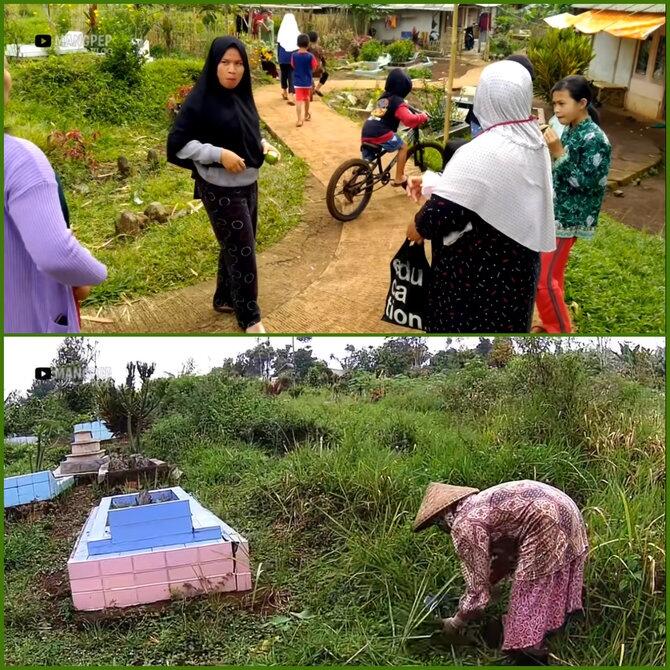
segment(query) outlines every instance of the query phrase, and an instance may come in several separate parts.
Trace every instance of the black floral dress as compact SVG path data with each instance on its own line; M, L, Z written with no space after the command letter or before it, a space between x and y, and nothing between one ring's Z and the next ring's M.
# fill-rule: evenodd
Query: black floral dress
M540 254L521 245L497 230L472 211L434 194L417 214L415 221L417 230L422 237L431 240L432 252L432 275L428 284L427 308L425 318L426 332L439 333L526 333L530 330L537 283L540 267Z

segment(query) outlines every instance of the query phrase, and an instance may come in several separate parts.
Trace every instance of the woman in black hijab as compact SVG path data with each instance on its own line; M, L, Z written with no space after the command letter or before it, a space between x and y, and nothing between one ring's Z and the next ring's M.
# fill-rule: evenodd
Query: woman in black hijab
M254 102L248 57L243 43L232 37L220 37L213 41L200 77L184 103L168 136L167 161L190 170L195 181L194 196L202 200L220 247L216 289L213 300L214 310L223 313L234 312L241 328L248 332L264 332L258 302L258 283L255 248L259 170L267 152L279 153L261 137L259 116Z

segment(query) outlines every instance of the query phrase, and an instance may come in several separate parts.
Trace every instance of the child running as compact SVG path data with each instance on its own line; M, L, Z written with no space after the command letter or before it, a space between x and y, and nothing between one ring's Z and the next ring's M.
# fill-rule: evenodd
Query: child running
M319 77L318 84L314 87L314 91L318 96L323 97L323 93L321 91L322 86L325 84L330 74L326 70L325 52L318 42L319 38L318 33L313 31L309 33L310 45L309 50L317 60L318 64L317 68L313 72L314 78Z
M404 173L408 150L407 146L397 133L400 123L409 128L414 128L424 125L428 120L428 115L424 113L413 113L405 101L405 97L412 91L412 82L409 76L401 68L395 68L389 73L385 85L385 92L379 99L369 118L365 122L362 129L362 142L379 146L388 152L398 151L395 179L390 182L393 187L406 187L407 179ZM374 153L363 145L362 150L362 157L368 161L374 160Z
M313 85L313 71L318 67L318 63L315 57L308 50L310 42L308 34L300 34L297 39L298 51L292 55L291 64L294 71L294 82L296 105L298 120L296 126L301 127L304 121L308 121L312 118L309 110L311 94Z
M583 76L572 75L558 82L552 89L553 106L558 122L566 127L560 139L553 128L546 129L545 139L554 162L553 169L554 203L556 230L556 251L542 253L540 274L536 302L545 333L571 333L572 329L569 312L564 300L564 278L570 251L578 238L589 240L594 237L606 188L611 159L611 144L600 126L599 116L592 103L593 95L590 85Z

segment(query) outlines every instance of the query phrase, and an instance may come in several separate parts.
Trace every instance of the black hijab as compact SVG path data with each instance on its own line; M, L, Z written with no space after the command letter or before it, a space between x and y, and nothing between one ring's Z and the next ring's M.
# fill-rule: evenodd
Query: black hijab
M399 68L395 68L388 74L385 85L384 97L388 97L397 96L404 99L412 90L412 81L408 74L403 70Z
M261 141L259 117L253 97L249 61L243 42L233 37L219 37L213 41L199 79L183 104L168 136L167 149L168 162L194 171L195 166L192 160L178 158L177 154L193 139L232 151L244 159L247 167L260 168L264 159ZM218 80L217 68L225 52L232 47L238 50L244 65L243 78L235 89L225 89Z

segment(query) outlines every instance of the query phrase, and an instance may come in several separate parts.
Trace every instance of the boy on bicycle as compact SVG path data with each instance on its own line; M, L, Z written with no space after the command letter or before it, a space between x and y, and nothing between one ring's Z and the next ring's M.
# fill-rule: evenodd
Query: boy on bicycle
M384 93L379 99L369 118L365 122L362 129L362 143L377 145L388 153L398 151L395 179L390 182L393 187L406 187L407 179L404 173L407 157L408 147L397 133L400 123L409 128L414 128L424 125L428 120L428 114L412 112L404 99L412 91L412 80L401 68L395 68L389 74L386 80ZM369 161L374 160L375 156L372 151L363 145L361 149L363 159Z

